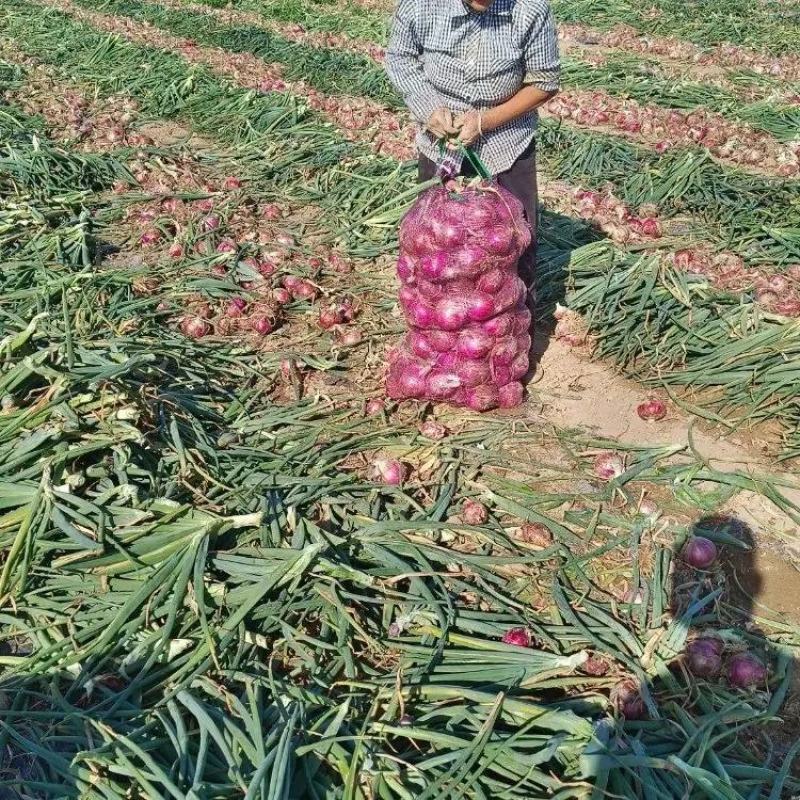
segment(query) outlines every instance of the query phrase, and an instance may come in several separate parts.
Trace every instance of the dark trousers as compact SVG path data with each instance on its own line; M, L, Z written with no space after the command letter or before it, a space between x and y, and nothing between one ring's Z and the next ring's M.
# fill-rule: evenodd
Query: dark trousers
M509 169L494 176L498 183L514 195L522 203L527 220L531 228L532 238L530 247L522 254L519 263L519 273L528 288L528 302L532 310L535 301L534 290L538 210L538 195L536 177L535 152L535 142L530 145ZM420 183L436 177L437 164L420 153L418 175ZM465 176L474 176L474 171L469 163L465 160L460 173Z

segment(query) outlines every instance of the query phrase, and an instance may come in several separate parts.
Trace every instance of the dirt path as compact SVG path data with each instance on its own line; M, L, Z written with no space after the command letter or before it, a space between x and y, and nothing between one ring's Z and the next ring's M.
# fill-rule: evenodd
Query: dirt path
M696 452L712 467L723 472L740 472L750 475L781 474L766 455L754 449L742 436L732 435L724 437L696 418L672 405L669 417L658 423L642 421L636 413L636 406L647 398L647 392L634 382L619 375L609 364L591 359L588 355L557 340L541 337L536 346L543 351L539 371L530 386L530 413L542 416L554 425L564 428L583 427L602 437L616 440L624 444L671 445L688 445L690 436ZM759 541L778 550L786 549L800 561L800 526L763 496L750 492L742 492L723 509L751 525ZM796 489L784 488L783 493L788 500L800 506L800 481L789 472L781 476L796 484Z

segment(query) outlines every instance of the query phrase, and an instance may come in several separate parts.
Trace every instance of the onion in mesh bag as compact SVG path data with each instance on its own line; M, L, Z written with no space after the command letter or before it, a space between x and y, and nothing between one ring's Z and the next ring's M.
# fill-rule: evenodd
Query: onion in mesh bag
M390 366L386 384L387 394L394 399L400 399L421 398L425 395L427 386L426 379L431 370L431 365L402 352L390 362Z
M521 380L527 373L529 369L529 357L527 352L526 352L517 356L512 363L510 370L512 380L517 381Z
M416 274L417 270L415 261L409 254L401 254L398 259L396 269L399 280L404 284L414 284L416 279Z
M472 410L482 412L497 408L499 404L499 392L497 388L490 384L484 384L479 386L464 390L464 404Z
M449 264L448 253L442 250L436 250L422 256L419 261L419 271L425 279L432 281L439 281L445 279L445 275Z
M452 397L456 391L460 389L462 385L461 379L453 372L435 369L427 376L426 385L426 395L433 400L446 400Z
M486 332L482 326L470 326L462 331L459 335L455 346L458 354L464 358L471 359L478 359L483 358L489 354L495 344L495 339Z
M470 388L491 382L491 372L489 364L486 360L459 360L454 367L454 372L459 378L463 386Z
M517 380L505 384L498 390L499 404L501 408L513 408L518 406L522 403L524 391L521 383Z
M432 329L427 332L427 338L434 350L444 353L451 351L455 348L458 341L458 334L454 332Z
M419 358L430 361L436 358L437 352L431 345L430 341L426 333L421 330L411 330L406 337L406 346Z

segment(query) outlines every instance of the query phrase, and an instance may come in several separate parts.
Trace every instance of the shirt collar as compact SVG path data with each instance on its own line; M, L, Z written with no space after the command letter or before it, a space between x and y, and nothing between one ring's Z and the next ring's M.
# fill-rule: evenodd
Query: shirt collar
M482 12L482 15L495 16L510 16L516 0L495 0L486 12ZM464 0L449 0L448 5L448 10L453 17L460 17L467 16L474 13L468 6Z

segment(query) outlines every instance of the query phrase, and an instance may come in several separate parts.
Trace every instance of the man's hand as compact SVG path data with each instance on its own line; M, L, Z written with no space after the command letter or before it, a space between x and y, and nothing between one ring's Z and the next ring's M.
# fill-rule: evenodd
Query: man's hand
M458 140L465 146L471 146L480 138L483 133L483 123L481 111L473 110L459 116L453 121L458 131Z
M459 130L454 126L453 113L448 109L443 107L434 111L428 119L426 123L426 130L438 139L446 139L457 134Z

